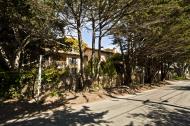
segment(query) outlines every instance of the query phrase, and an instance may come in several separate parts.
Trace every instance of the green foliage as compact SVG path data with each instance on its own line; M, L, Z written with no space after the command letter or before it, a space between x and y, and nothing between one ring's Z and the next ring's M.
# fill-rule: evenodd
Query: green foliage
M112 61L122 61L122 55L118 53L116 54L115 54L109 59Z
M55 17L54 9L45 2L43 1L39 1L33 0L35 1L27 0L4 0L0 1L0 35L1 55L0 60L3 60L2 64L10 69L11 69L11 71L15 70L17 71L21 66L20 67L22 61L25 61L25 63L29 63L28 58L33 59L37 49L40 50L40 48L39 48L42 44L44 42L55 37L53 36L52 31L52 24L55 19L54 15Z
M56 84L54 85L58 84L58 82L62 79L60 79L62 75L66 74L65 73L65 70L63 69L60 70L55 67L57 66L51 66L49 67L44 69L42 73L42 82L47 85L48 84L52 85Z
M116 74L116 70L114 65L113 62L115 59L116 58L116 59L118 58L116 55L116 57L112 57L106 60L106 62L101 62L101 65L100 74L104 76L105 75L111 77L115 76ZM85 67L85 74L87 75L91 75L91 59ZM94 70L96 74L98 70L97 71L97 67L99 60L98 62L98 58L95 58L94 63L95 68Z
M68 29L77 30L79 36L84 27L88 27L88 21L94 21L95 25L95 36L102 37L110 33L110 31L113 27L114 34L118 40L115 44L119 45L122 53L122 57L120 54L115 55L111 58L101 64L100 75L112 78L116 75L116 71L113 62L118 61L126 62L126 67L124 64L126 79L130 80L133 70L138 69L140 71L145 70L145 82L146 78L151 81L154 76L161 68L164 73L167 73L170 65L179 61L186 63L190 57L190 2L186 2L189 0L156 0L158 1L142 0L137 1L131 0L127 1L123 0L99 0L95 1L91 0L83 0L79 1L75 0L58 0L54 1L50 0L1 0L0 3L0 81L0 96L18 97L22 97L22 88L28 85L30 89L35 84L38 73L36 66L36 58L40 54L44 53L44 48L52 48L53 53L57 51L57 38L61 36L66 44L76 51L80 50L80 58L83 59L83 49L87 46L85 42L79 41L74 38L65 37L64 27L67 25ZM52 97L58 94L56 88L63 76L69 76L69 72L68 68L61 70L57 69L55 65L42 70L42 85L45 87L52 87ZM86 75L91 75L91 61L85 68ZM97 58L93 61L96 75L99 62ZM103 87L102 85L94 84L96 90ZM180 77L175 77L175 79L185 79ZM33 91L29 89L30 94ZM102 44L100 40L98 44ZM81 74L83 74L83 70L81 70ZM118 25L114 27L117 23Z
M110 59L106 59L108 60L104 63L103 62L101 66L102 70L102 74L106 75L112 78L113 77L117 74L116 71L115 67L114 66L113 61L110 57Z
M21 95L23 95L21 91L24 86L27 85L32 86L35 82L37 74L37 70L35 69L30 70L32 71L18 72L1 72L0 74L1 84L0 93L0 97L4 97L13 98L19 98L23 96ZM30 93L32 92L28 92L27 96ZM31 93L30 96L32 95Z
M77 39L73 38L65 37L64 40L65 43L71 46L71 48L75 50L75 51L79 51L79 43ZM84 50L87 46L87 45L83 40L82 47Z
M174 76L173 79L176 80L185 80L187 78L183 77Z
M91 59L86 66L85 64L84 70L86 77L90 75L91 75Z
M92 59L89 60L87 65L85 65L85 69L84 70L86 75L91 75L91 71ZM93 64L94 62L94 70L96 76L98 69L97 71L97 66L99 62L97 57L95 57Z
M30 81L34 81L37 75L37 72L38 72L36 68L32 68L30 72L25 72L22 74L22 76L21 76L21 81L22 83L27 82L30 83ZM31 80L29 81L29 80ZM32 82L31 82L32 83Z
M14 87L10 87L8 93L9 93L8 97L11 98L20 98L21 96L21 94L19 90Z
M1 86L0 91L0 97L10 97L13 95L11 94L12 93L17 94L14 92L17 92L20 87L20 81L19 81L21 76L20 75L18 72L11 72L3 71L5 72L1 72L0 75L1 83L0 88ZM10 91L12 92L10 93L9 90Z
M94 82L91 88L93 89L91 90L97 91L103 89L103 84L96 82Z
M59 94L57 90L53 89L50 94L51 97L58 96Z

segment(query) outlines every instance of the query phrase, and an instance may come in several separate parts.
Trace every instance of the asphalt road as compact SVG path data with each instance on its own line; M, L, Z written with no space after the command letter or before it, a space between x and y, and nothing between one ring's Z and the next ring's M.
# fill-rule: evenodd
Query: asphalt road
M56 126L54 125L63 126L80 126L87 125L92 126L96 125L105 126L190 126L190 81L173 81L171 85L167 85L167 86L155 89L134 95L129 95L125 96L115 97L101 101L74 106L67 108L63 110L59 110L55 112L51 112L40 114L36 117L32 117L18 121L17 123L6 123L9 125L13 124L16 125L39 125Z
M90 113L102 114L102 118L95 118L94 122L85 123L81 123L82 124L91 125L99 125L122 126L145 126L143 125L150 126L190 126L190 81L177 81L171 83L173 84L168 86L148 91L135 95L126 96L118 97L114 97L111 99L94 103L86 104L82 106L78 106L74 109L79 110L87 109ZM80 124L80 120L78 123ZM87 119L89 118L84 117Z

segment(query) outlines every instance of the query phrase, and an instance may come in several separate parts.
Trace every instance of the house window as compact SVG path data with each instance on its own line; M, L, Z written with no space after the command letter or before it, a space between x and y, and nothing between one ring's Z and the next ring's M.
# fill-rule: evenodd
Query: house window
M64 67L64 63L66 62L63 61L56 61L57 68L60 69Z
M77 59L75 58L71 58L70 60L70 64L77 64Z

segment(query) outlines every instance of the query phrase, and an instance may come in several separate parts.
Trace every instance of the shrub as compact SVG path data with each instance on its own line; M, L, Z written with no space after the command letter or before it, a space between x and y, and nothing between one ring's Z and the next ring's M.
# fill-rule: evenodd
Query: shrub
M5 97L10 98L17 93L14 92L17 92L18 93L21 86L20 83L21 74L17 72L10 72L4 71L0 73L0 84L1 82L0 89L0 97ZM13 94L13 95L11 94L12 92Z
M102 70L102 74L105 75L109 76L110 78L114 77L117 73L116 74L116 70L113 63L112 59L108 59L107 61L102 63L101 66Z
M58 82L59 82L62 75L67 74L67 71L63 70L65 69L61 69L61 70L56 68L55 66L50 66L52 67L45 68L42 73L42 83L46 84L50 84L50 85L54 84L58 84Z
M174 78L172 79L177 80L185 80L187 78L184 77L174 76Z

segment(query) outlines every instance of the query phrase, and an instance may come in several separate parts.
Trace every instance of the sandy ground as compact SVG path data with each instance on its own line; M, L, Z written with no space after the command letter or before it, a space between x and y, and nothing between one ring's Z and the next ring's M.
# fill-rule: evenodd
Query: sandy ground
M118 87L112 88L96 91L89 91L76 93L74 92L65 92L64 94L65 102L68 104L72 105L76 105L85 103L92 102L105 99L109 99L111 95L112 96L124 96L128 94L134 94L139 93L144 91L149 90L156 88L162 87L169 84L168 82L163 82L155 84L149 85L151 84L136 86L132 88L129 88L125 86L121 87ZM56 97L49 97L45 99L46 104L47 103L51 103L54 102L60 98Z

